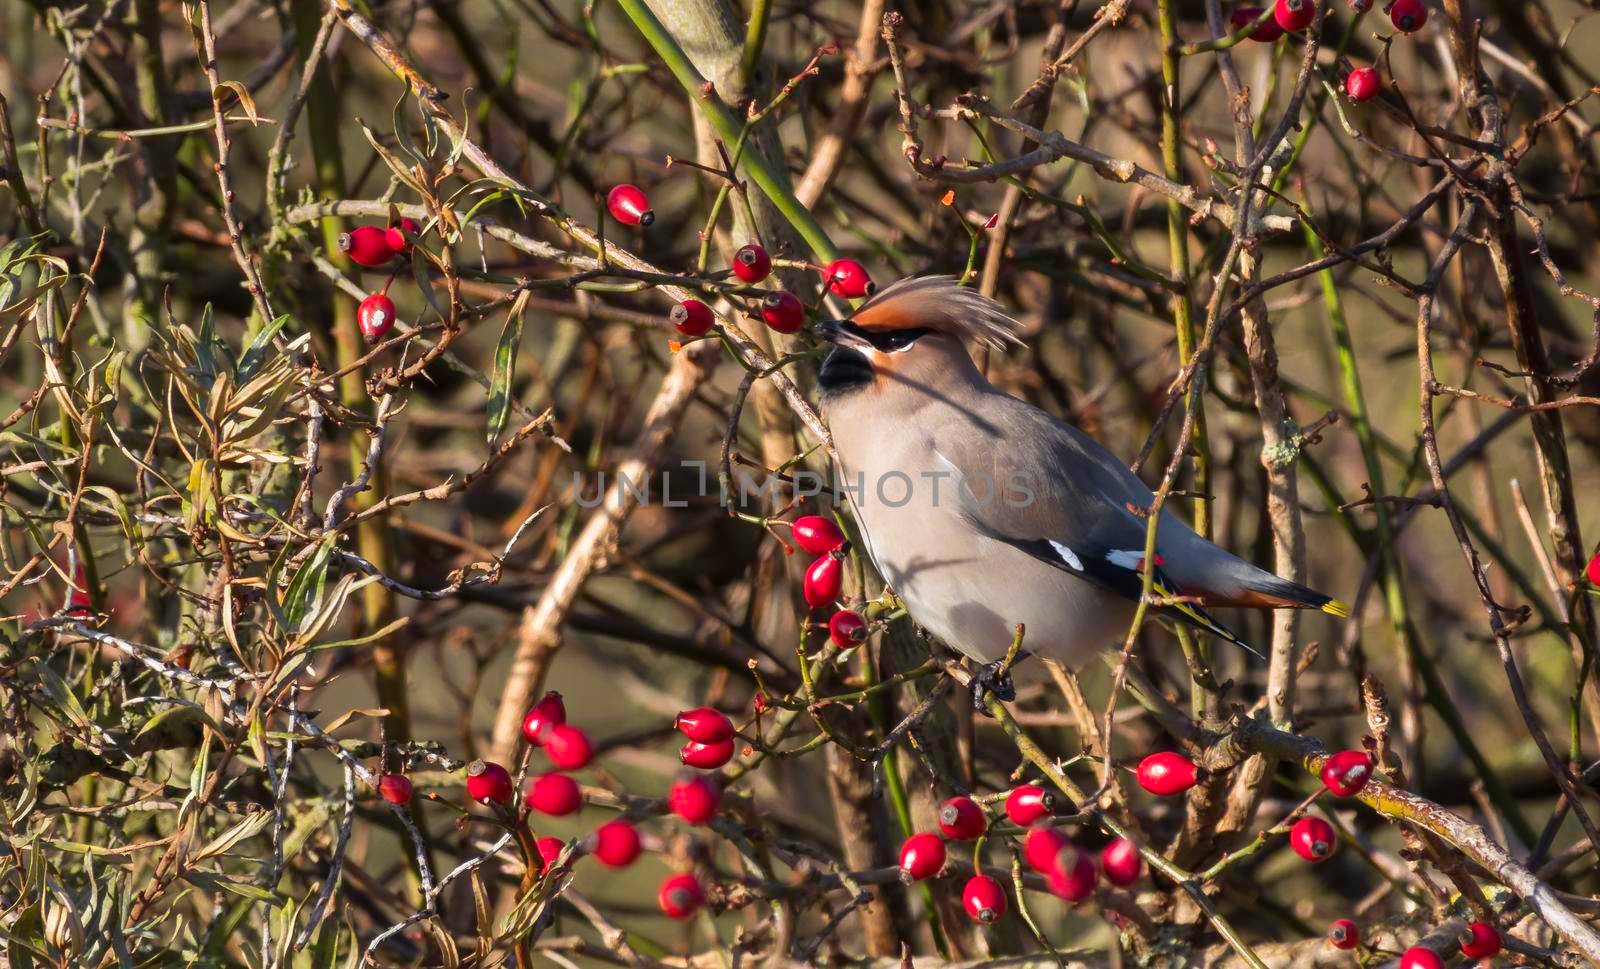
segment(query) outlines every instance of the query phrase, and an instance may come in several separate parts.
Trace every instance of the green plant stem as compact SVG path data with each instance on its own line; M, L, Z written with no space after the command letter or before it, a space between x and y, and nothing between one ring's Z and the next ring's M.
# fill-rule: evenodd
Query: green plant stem
M754 82L764 48L771 11L772 0L753 0L751 14L748 23L739 68L739 85L741 90L749 90Z
M1181 150L1178 110L1181 65L1172 0L1158 0L1158 23L1162 42L1161 147L1165 177L1176 183L1182 181ZM1170 295L1170 300L1179 360L1188 361L1193 355L1195 338L1192 303L1186 285L1190 276L1189 243L1187 212L1177 201L1169 199L1167 205L1169 256L1169 276L1183 287ZM1191 444L1194 499L1192 526L1201 536L1210 538L1212 527L1208 498L1211 465L1202 400L1195 400L1196 411ZM1208 690L1191 689L1191 713L1198 717L1207 714ZM1200 663L1209 668L1211 658L1209 644L1203 635L1195 635L1194 640L1195 653Z
M126 286L130 301L122 332L123 348L134 354L148 345L148 335L159 317L162 258L166 251L177 185L176 138L158 137L141 141L140 147L149 175L140 183L129 246L135 269ZM140 112L147 123L159 126L166 120L166 104L170 94L169 79L162 48L161 12L158 0L136 0L134 11L137 28L133 34L135 86Z
M345 196L337 96L327 72L308 62L302 69L315 71L306 105L306 117L315 166L318 195L333 201ZM404 744L411 736L404 653L399 639L389 635L373 643L372 652L376 689L380 704L387 710L384 720L387 740ZM360 368L353 365L364 353L353 303L336 295L333 301L333 337L337 367L344 372L338 383L340 402L355 411L370 414L372 408ZM390 574L393 557L391 530L381 516L362 521L356 528L359 553L384 574ZM362 591L364 629L377 631L390 623L396 615L394 593L379 583L370 583ZM322 5L315 0L294 0L293 11L302 60L309 55L322 14ZM329 215L320 220L324 249L332 263L353 280L352 266L337 244L344 223L338 216ZM384 490L385 476L381 467L373 470L374 487L353 497L349 509L356 514L372 505L375 493ZM348 439L351 474L360 475L367 450L366 435L353 432Z
M642 0L618 0L619 4L654 51L701 110L721 138L728 143L736 142L743 127L692 63L676 41ZM826 233L807 208L800 202L759 151L750 151L745 154L744 164L752 180L774 206L802 236L819 262L830 262L840 255Z
M1479 772L1486 791L1524 843L1533 844L1537 838L1530 823L1523 817L1519 804L1487 762L1445 689L1432 660L1422 650L1409 614L1402 567L1394 550L1394 537L1389 506L1381 501L1374 504L1377 551L1385 603L1394 637L1420 672L1428 700ZM1318 276L1336 348L1345 405L1362 454L1373 495L1387 494L1383 469L1364 394L1354 342L1338 289L1331 270L1322 270ZM1307 225L1302 228L1313 259L1321 259L1325 252L1315 233Z

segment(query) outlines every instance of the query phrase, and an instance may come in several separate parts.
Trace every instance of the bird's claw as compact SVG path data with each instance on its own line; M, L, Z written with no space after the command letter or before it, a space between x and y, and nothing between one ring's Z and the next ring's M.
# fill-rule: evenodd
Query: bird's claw
M989 717L987 706L987 696L991 693L1002 702L1014 701L1016 694L1014 684L1004 659L980 666L969 682L974 710Z

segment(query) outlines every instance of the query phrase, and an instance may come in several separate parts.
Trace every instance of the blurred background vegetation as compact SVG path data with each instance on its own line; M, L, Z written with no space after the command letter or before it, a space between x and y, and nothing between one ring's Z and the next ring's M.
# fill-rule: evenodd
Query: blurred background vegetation
M831 468L807 410L813 358L741 387L747 375L813 341L769 332L719 274L736 246L760 239L817 319L846 312L811 265L845 253L878 281L945 271L998 297L1023 323L1028 348L984 361L998 385L1085 428L1159 483L1188 404L1165 405L1197 344L1211 356L1172 502L1226 548L1358 604L1354 619L1223 616L1247 641L1284 645L1271 664L1224 648L1195 676L1169 629L1147 624L1134 653L1139 681L1212 732L1241 709L1337 749L1376 734L1390 780L1466 818L1592 913L1596 859L1561 783L1589 786L1600 726L1583 566L1597 532L1596 301L1595 77L1600 26L1585 3L1444 3L1416 35L1333 2L1312 55L1304 37L1213 45L1206 5L1187 0L931 2L902 6L895 53L919 119L912 165L879 2L438 0L350 4L342 0L16 0L0 10L4 153L0 161L0 568L4 934L12 964L318 964L349 959L423 903L408 829L347 766L397 770L459 805L464 761L528 762L515 730L530 700L554 687L603 752L585 779L594 807L538 831L575 839L632 797L658 798L678 769L673 713L709 703L748 723L762 688L779 700L801 689L794 646L820 651L824 696L922 666L930 652L863 566L846 595L876 621L869 647L841 658L825 650L797 593L803 563L761 519L793 512L783 487L728 514L713 488L726 433L744 473ZM959 915L959 878L919 892L879 878L860 912L831 925L850 893L797 890L784 905L731 891L767 879L732 839L660 821L641 865L543 885L535 951L587 963L746 959L973 958L1043 950L1022 924L978 932ZM814 867L879 872L954 786L992 793L1037 772L994 720L973 716L954 689L870 765L831 743L729 769L745 831L812 846ZM1312 871L1276 842L1229 865L1207 893L1261 951L1321 960L1326 921L1353 910L1411 937L1459 915L1443 862L1374 812L1339 806L1353 849ZM1105 806L1178 864L1199 872L1283 817L1315 781L1268 756L1175 803L1116 789ZM1041 894L1033 909L1045 937L1093 962L1221 952L1216 923L1160 879L1075 911ZM372 953L384 965L490 964L513 957L510 931L475 909L473 880L500 917L529 893L510 849L439 894L440 910ZM969 180L960 173L1037 147L1014 126L954 105L964 96L1240 210L1240 171L1259 177L1243 231L1068 155ZM1088 749L1114 677L1098 663L1074 678L1025 667L1014 719L1062 760ZM930 689L922 679L746 739L787 749L830 729L875 745ZM1203 752L1219 734L1175 733L1149 693L1119 698L1113 753L1124 766L1163 746ZM435 878L495 843L495 829L436 803L413 810ZM353 267L333 243L342 230L418 218L418 253L383 270ZM661 875L693 864L723 886L717 919L667 924L651 903ZM1429 477L1418 396L1432 412L1451 497L1503 613L1486 607ZM682 346L665 313L688 290L717 305L718 335ZM688 505L578 502L629 469ZM619 181L644 186L657 217L647 231L609 221L601 198ZM373 349L357 331L356 303L386 287L403 324ZM1537 962L1562 948L1514 898L1490 893ZM1493 628L1499 621L1562 778L1523 720ZM731 197L712 98L748 133ZM1365 105L1342 95L1347 70L1376 62L1387 89ZM1437 381L1475 398L1419 382L1419 298ZM256 816L271 820L210 854L201 847ZM343 874L323 921L312 903L337 865ZM1067 761L1084 790L1096 789L1094 763Z

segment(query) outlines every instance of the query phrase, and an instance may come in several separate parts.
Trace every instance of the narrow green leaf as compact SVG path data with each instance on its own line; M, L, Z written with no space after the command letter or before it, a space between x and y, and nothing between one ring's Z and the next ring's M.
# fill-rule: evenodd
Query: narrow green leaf
M291 318L287 315L280 315L261 328L246 348L238 367L238 379L241 384L248 382L264 360L273 339Z
M219 835L209 843L191 856L190 862L197 862L213 857L225 855L241 843L260 833L274 817L270 811L258 811L248 816Z
M530 291L524 290L519 293L510 310L496 349L492 376L488 394L486 440L492 448L504 429L510 412L512 399L512 386L515 376L515 369L522 339L524 315Z
M203 890L210 892L221 891L258 901L269 902L277 901L277 897L271 891L212 872L190 870L182 874L183 879Z
M340 933L340 924L335 918L326 918L318 928L315 940L311 948L309 965L319 967L331 967L337 964Z
M447 318L443 308L438 301L433 289L429 276L429 264L423 255L421 246L413 246L411 252L412 271L417 288L439 319L443 320Z
M320 599L325 582L327 568L336 536L328 535L322 539L312 556L295 575L284 595L284 612L290 631L297 630L301 621L311 610L313 603Z
M197 368L205 378L208 386L216 378L217 371L214 350L218 341L216 336L213 304L207 302L202 309L201 318L195 349L197 356Z

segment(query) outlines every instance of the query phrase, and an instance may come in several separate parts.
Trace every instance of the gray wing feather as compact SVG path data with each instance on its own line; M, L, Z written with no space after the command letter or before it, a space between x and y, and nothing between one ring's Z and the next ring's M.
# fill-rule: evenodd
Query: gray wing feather
M982 414L964 414L935 437L938 455L960 479L995 484L995 489L957 488L963 514L979 531L1029 552L1037 558L1127 598L1138 599L1143 586L1142 565L1148 519L1135 511L1150 508L1154 493L1104 446L1078 429L1020 401L998 392L982 398ZM1157 536L1157 581L1173 594L1189 589L1223 592L1275 578L1201 537L1174 515L1164 510ZM1236 642L1237 638L1198 608L1182 608L1184 619Z

